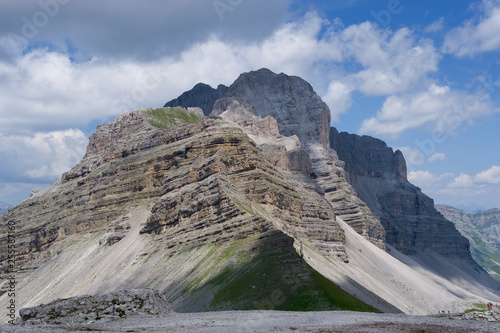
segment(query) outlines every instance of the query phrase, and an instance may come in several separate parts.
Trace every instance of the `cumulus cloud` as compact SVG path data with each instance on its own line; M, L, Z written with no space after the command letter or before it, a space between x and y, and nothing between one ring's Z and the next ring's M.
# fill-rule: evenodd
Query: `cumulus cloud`
M452 182L447 185L448 188L457 189L466 188L470 188L474 186L474 182L472 177L466 174L462 173L457 177L452 181Z
M491 168L485 171L479 173L474 177L474 181L478 183L491 184L500 184L500 166L492 166Z
M21 136L17 135L11 136L0 136L0 156L3 162L0 168L0 181L7 183L12 182L50 182L56 180L61 174L77 164L80 159L84 156L86 147L88 143L88 139L82 131L77 129L69 129L64 131L40 132L30 136Z
M432 173L426 170L418 170L416 171L412 171L408 173L408 180L412 183L420 187L428 189L433 189L435 190L443 187L443 182L447 179L454 176L450 173L439 174L441 175Z
M332 118L332 122L338 122L340 114L346 113L348 108L352 105L353 100L351 94L353 89L350 85L340 81L332 81L329 85L326 93L323 97L324 100L330 107Z
M471 122L475 118L496 112L489 99L479 92L485 89L481 87L473 94L461 91L452 91L448 86L439 86L432 83L427 90L415 93L405 93L389 96L375 116L364 120L360 129L361 133L398 137L404 131L421 127L425 125L431 125L431 130L435 130L448 134L454 131L462 124Z
M412 171L408 173L408 177L407 177L410 182L417 184L429 184L436 181L438 177L428 171Z
M479 182L480 176L486 172L481 172L474 176L463 173L459 174L447 173L439 174L433 173L427 170L416 170L408 173L408 180L413 184L421 188L423 192L430 196L438 203L449 204L462 207L479 207L483 209L488 209L494 207L498 207L498 194L500 194L500 188L497 183L484 184ZM492 168L486 171L496 175L496 168ZM471 206L472 200L477 201ZM490 182L495 176L493 178L487 177Z
M456 176L439 191L440 193L444 193L456 196L466 195L466 196L487 194L498 193L500 192L499 184L500 184L500 166L493 166L487 170L478 173L474 175L470 175L462 172L460 175ZM491 202L491 197L487 199Z
M425 39L416 40L414 34L407 28L402 28L392 33L385 30L377 30L373 27L369 27L370 23L366 22L357 26L353 26L344 30L343 35L359 35L365 31L371 31L371 36L367 35L369 39L364 47L349 47L353 55L365 68L351 76L357 84L357 89L367 95L387 95L405 91L411 87L420 83L428 74L437 70L439 55L431 40ZM353 40L351 45L355 45Z
M500 36L497 31L500 31L500 1L484 0L482 7L483 13L477 22L473 20L466 21L463 25L452 30L445 36L443 47L443 52L453 54L460 57L465 56L473 56L482 52L500 50Z

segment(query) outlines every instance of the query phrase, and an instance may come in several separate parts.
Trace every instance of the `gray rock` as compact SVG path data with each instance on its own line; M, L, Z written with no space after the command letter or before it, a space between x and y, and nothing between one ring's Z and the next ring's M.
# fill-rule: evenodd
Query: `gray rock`
M197 106L203 108L206 115L208 105L213 105L212 115L218 115L227 108L228 102L227 97L231 97L252 108L252 112L257 116L263 118L269 115L276 120L280 134L288 137L297 136L302 146L311 159L311 175L325 193L325 197L336 211L338 215L354 228L359 233L381 248L385 248L384 240L385 236L384 230L378 218L374 216L364 202L357 197L356 192L346 180L342 164L338 159L335 151L330 149L329 140L330 123L331 119L329 108L314 91L311 85L301 78L284 74L276 74L264 68L259 70L241 74L237 80L227 89L220 87L216 90L212 88L208 89L206 85L198 84L191 91L185 92L180 98L165 104L169 106L178 105L184 107ZM218 97L219 101L211 102Z
M206 84L199 83L189 91L186 92L177 98L166 103L163 107L175 107L180 106L185 108L195 106L200 107L205 115L208 115L212 110L215 101L220 98L224 97L228 87L220 85L215 89Z
M110 294L98 296L90 296L86 295L74 297L66 299L59 299L49 303L29 308L23 308L18 311L22 320L17 324L29 325L34 324L79 325L83 323L87 323L96 322L102 319L119 318L141 315L167 315L173 312L172 308L163 295L157 291L150 289L131 289ZM114 302L115 313L113 316L113 303Z
M454 223L459 232L468 239L471 245L471 254L475 261L479 264L496 280L500 281L500 267L497 262L500 262L500 209L490 209L486 211L480 211L467 214L465 211L451 207L442 205L435 205L436 209L448 220Z
M434 209L434 202L417 187L408 182L406 174L406 165L403 155L399 150L395 152L381 140L367 136L360 136L343 132L339 133L336 129L332 128L330 134L331 147L336 151L339 157L345 164L345 168L349 181L356 190L359 196L381 220L386 232L386 242L404 253L413 254L427 250L431 250L441 254L455 256L469 261L471 265L476 266L471 257L469 249L469 243L456 229L453 224L448 221Z

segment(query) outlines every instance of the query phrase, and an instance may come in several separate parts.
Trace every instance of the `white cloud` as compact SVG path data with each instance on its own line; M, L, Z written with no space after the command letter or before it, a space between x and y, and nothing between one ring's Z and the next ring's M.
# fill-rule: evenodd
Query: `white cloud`
M7 182L13 178L17 178L22 181L27 182L31 180L33 182L38 181L47 182L56 180L63 173L78 163L85 153L85 149L88 143L88 139L83 132L77 129L70 129L62 131L57 131L42 133L37 133L32 136L2 136L0 140L0 156L4 159L1 167L2 181Z
M408 175L408 180L413 183L418 184L429 184L436 181L438 177L428 171L410 171Z
M432 41L424 38L417 40L414 34L407 28L401 28L393 33L387 30L376 29L369 21L361 24L348 27L342 32L340 37L343 43L347 43L345 53L357 60L364 68L356 73L350 74L347 78L354 81L358 90L368 95L387 95L404 91L411 87L419 84L426 78L429 73L436 71L439 58L439 54L433 45ZM360 38L364 43L359 42Z
M479 173L474 177L474 181L478 183L489 184L500 184L500 166L492 166L491 168L485 171Z
M473 94L469 94L465 92L452 91L446 86L439 86L432 83L426 91L415 93L405 93L389 96L375 116L364 120L360 129L361 133L380 135L388 135L396 137L406 130L418 128L426 125L430 125L432 130L436 130L444 134L454 132L461 124L471 122L474 118L493 113L497 111L491 104L490 99L485 99L483 95Z
M459 56L473 56L478 53L497 50L500 50L500 21L500 3L497 1L492 1L484 0L482 5L484 13L479 22L467 21L460 27L454 29L445 36L443 47L443 52L453 54Z
M472 177L466 174L462 173L457 177L452 181L452 182L447 185L448 188L455 189L459 189L470 188L474 186L474 181Z
M323 99L330 107L332 118L332 122L338 122L340 114L346 113L348 108L352 105L352 97L351 95L353 88L347 84L343 82L339 81L332 81L328 87L326 95L322 96Z
M463 207L480 207L483 209L487 209L495 207L499 207L498 195L500 194L500 187L496 184L479 184L476 178L480 173L474 177L464 173L458 175L450 173L436 174L426 170L417 170L408 173L408 180L413 184L421 188L423 192L432 197L436 203L446 204Z
M434 190L439 189L443 187L443 182L447 179L454 176L450 173L439 174L441 175L434 174L426 170L418 170L416 171L412 171L408 173L408 180L412 183L420 187Z
M446 153L435 153L430 157L429 157L428 161L431 162L438 161L442 161L446 160L447 156Z
M442 16L441 18L435 21L426 27L425 26L424 33L429 33L442 31L444 27L444 19Z

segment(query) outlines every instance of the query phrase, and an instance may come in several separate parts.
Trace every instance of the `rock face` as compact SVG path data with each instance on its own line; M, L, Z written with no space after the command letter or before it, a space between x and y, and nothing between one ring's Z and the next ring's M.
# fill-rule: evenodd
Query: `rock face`
M473 264L469 249L469 242L456 229L453 224L448 221L435 209L433 200L421 192L421 190L408 182L406 175L406 166L404 158L400 151L395 152L382 141L368 136L360 136L343 132L339 133L336 129L332 128L330 134L331 147L336 151L340 159L344 162L349 181L356 190L359 196L381 220L386 232L386 242L404 253L413 254L427 250L431 250L441 254L461 257L467 259Z
M200 107L203 111L205 115L208 115L212 110L214 104L217 99L224 97L228 88L223 85L219 85L217 89L214 89L208 85L201 83L199 83L189 92L184 93L177 98L165 104L164 107L177 107L179 106L184 107L196 106Z
M459 232L470 241L472 257L495 279L500 281L500 248L500 209L496 208L467 214L465 211L448 206L442 205L435 205L436 209L448 220L454 223Z
M157 291L149 289L131 289L100 296L93 296L87 295L55 300L49 303L34 307L21 309L19 312L22 321L17 323L33 325L36 324L78 325L90 323L108 319L114 317L121 318L140 315L166 315L172 312L172 308L164 296Z
M355 191L347 181L342 166L334 150L330 149L330 111L328 107L314 91L310 84L300 78L283 74L276 74L266 69L262 69L243 74L225 91L225 95L251 107L255 115L261 117L270 116L276 120L280 134L286 136L297 136L300 141L302 149L306 152L311 161L311 176L325 197L334 208L338 216L342 218L361 234L381 248L385 247L384 241L385 235L383 227L364 202L357 197ZM204 98L198 99L197 86L191 91L185 92L182 99L183 105L180 99L170 101L165 105L174 105L179 102L182 107L196 106L200 107L210 105L212 100L216 97L220 97L220 89L213 89L211 94L206 87ZM225 111L224 101L214 103L213 115L217 115ZM292 157L292 165L303 163L304 153ZM309 170L306 165L304 170ZM195 102L199 104L189 104Z
M317 191L314 182L302 175L307 166L307 155L296 157L292 151L290 165L295 166L288 171L288 154L284 152L273 160L271 151L260 150L239 125L220 119L201 119L197 109L164 108L155 110L143 109L122 115L109 124L101 125L91 137L85 156L79 164L62 176L61 180L42 190L1 217L2 226L7 227L7 221L16 225L16 267L22 267L17 276L19 281L52 259L66 247L68 239L93 234L101 235L96 247L117 246L124 240L139 234L156 239L153 252L166 251L170 257L211 243L220 246L260 235L269 241L249 247L248 251L261 251L280 244L293 249L293 238L312 244L326 256L336 260L347 261L344 233L335 220L335 213L328 201ZM7 277L8 267L6 229L2 229L1 274ZM146 208L150 214L140 228L132 227L131 212ZM269 118L263 120L250 114L252 119L266 128L276 127L276 120ZM293 146L297 138L286 138L276 133L283 142ZM280 237L266 237L270 233ZM177 296L183 289L173 292Z

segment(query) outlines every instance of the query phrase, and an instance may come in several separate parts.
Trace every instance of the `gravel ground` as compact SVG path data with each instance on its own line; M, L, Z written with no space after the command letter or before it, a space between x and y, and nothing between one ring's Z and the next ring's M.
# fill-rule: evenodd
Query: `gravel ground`
M292 312L270 311L230 311L226 312L191 313L187 314L173 313L166 316L133 317L124 319L116 318L103 318L98 322L76 327L69 327L34 325L0 325L0 333L16 333L35 332L39 333L86 332L195 332L226 333L275 332L312 332L316 333L343 332L399 332L426 333L437 332L442 333L451 332L455 333L478 332L500 332L500 323L483 321L462 320L457 317L415 316L400 314L381 314L350 312Z

